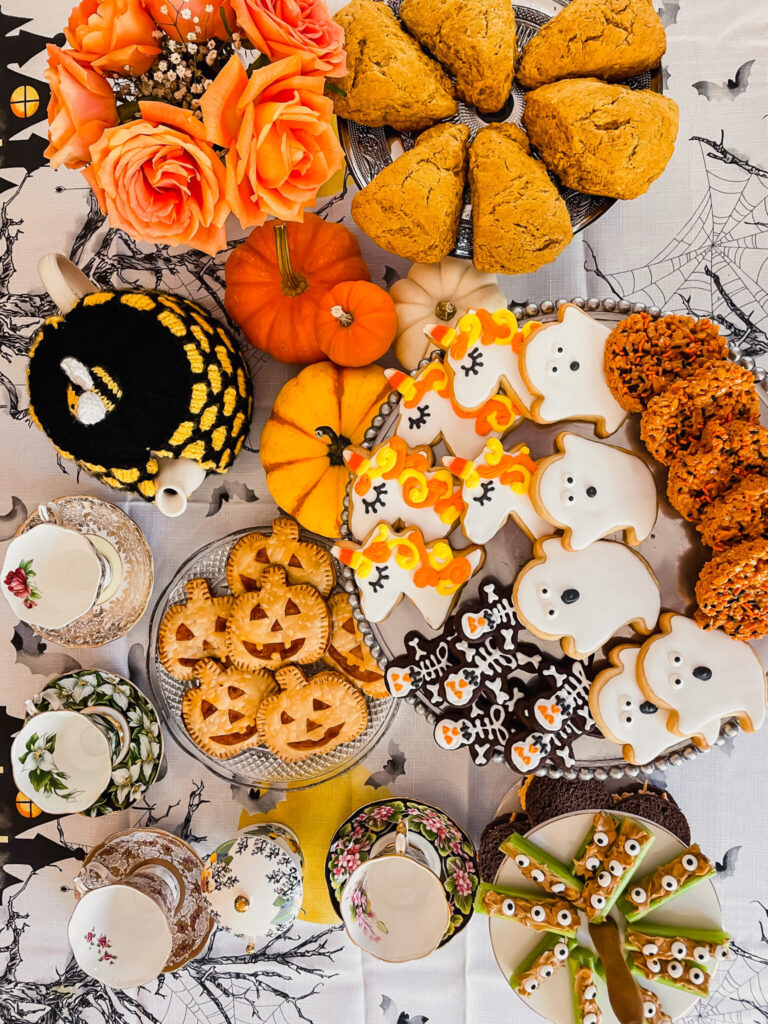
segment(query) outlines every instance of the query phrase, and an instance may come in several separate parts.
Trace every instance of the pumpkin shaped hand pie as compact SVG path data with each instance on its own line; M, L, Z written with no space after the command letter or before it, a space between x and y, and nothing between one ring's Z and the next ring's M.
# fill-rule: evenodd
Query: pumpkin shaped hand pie
M259 590L243 594L235 599L227 630L227 655L236 666L248 671L264 668L276 668L291 662L310 663L322 657L328 647L331 630L331 618L326 603L316 589L305 584L291 586L287 581L286 571L282 566L272 565L262 571Z
M182 719L193 742L206 753L220 759L228 759L261 743L261 738L256 720L258 709L265 698L278 690L272 673L262 669L252 674L232 666L225 668L209 658L198 663L195 670L200 682L199 686L188 689L182 699Z
M190 681L196 679L195 667L202 658L222 659L226 656L227 638L227 622L235 600L230 596L213 597L207 580L193 579L184 584L188 602L170 606L163 617L158 638L158 652L162 665L170 675L179 680Z
M257 725L264 742L271 751L283 761L294 762L318 754L325 754L360 735L366 727L368 719L367 705L361 692L340 674L330 671L322 671L309 679L298 666L292 665L278 670L276 674L282 692L264 700L258 710Z
M359 629L347 594L340 592L332 595L328 603L332 619L332 633L329 647L323 659L330 667L340 670L358 686L367 696L378 699L389 697L389 693L384 682L384 674L371 653Z
M259 589L261 573L270 564L279 564L285 569L290 584L311 584L323 597L327 597L335 583L335 571L332 558L326 549L317 544L300 540L298 523L288 518L279 518L273 521L271 535L255 532L240 538L231 550L226 567L227 582L232 593L236 596Z

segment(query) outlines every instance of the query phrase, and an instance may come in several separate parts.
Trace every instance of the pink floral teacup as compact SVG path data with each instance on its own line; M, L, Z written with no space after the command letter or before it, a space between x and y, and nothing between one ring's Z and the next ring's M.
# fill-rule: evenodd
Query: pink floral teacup
M395 842L358 866L349 878L341 894L341 914L348 933L353 942L366 952L383 961L404 962L425 957L438 947L449 924L451 912L442 882L428 865L419 848L408 843L407 824L399 822L395 836Z

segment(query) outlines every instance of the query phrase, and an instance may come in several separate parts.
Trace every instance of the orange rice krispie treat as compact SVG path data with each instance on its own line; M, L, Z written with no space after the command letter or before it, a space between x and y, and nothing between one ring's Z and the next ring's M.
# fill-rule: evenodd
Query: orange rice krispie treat
M651 399L641 418L641 437L651 455L660 462L668 466L676 456L692 447L700 438L705 425L714 419L724 423L736 418L757 421L759 414L759 401L755 388L753 375L747 370L729 361L715 361L701 367L691 377L673 382L660 394Z
M697 320L689 316L669 315L655 319L646 313L636 313L619 322L606 340L604 366L608 385L619 404L629 412L643 412L651 398L660 393L674 380L689 377L708 361L727 359L727 342L719 333L717 325L706 319Z
M710 505L703 513L698 526L703 542L718 552L738 542L768 537L768 476L752 472Z
M742 542L714 556L702 569L696 585L696 597L699 607L695 615L696 622L704 628L721 628L726 632L743 640L757 639L768 635L768 540L762 538Z

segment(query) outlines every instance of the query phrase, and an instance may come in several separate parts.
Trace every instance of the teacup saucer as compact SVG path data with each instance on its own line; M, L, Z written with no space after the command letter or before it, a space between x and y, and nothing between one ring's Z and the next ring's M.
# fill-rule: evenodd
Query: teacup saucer
M393 843L397 824L402 820L407 821L409 842L442 880L451 911L451 920L440 945L444 945L466 926L473 912L473 901L479 878L474 844L464 830L444 812L431 805L408 799L393 798L367 804L347 818L337 830L331 842L325 865L325 877L332 906L340 917L340 895L347 881L357 866L388 845L387 839Z
M142 616L146 608L153 587L153 562L151 552L142 531L121 509L111 503L92 496L78 495L59 498L53 501L62 523L87 536L111 567L111 580L98 603L81 617L59 628L33 627L36 633L48 640L70 648L89 648L101 646L126 634ZM22 525L16 533L17 537L41 522L37 509Z
M94 847L85 858L83 868L94 860L103 865L119 879L129 874L142 863L150 861L166 868L174 874L180 887L182 895L172 923L173 945L163 973L176 971L198 955L205 947L215 922L202 888L203 862L197 853L183 840L162 830L150 828L135 828L116 832Z
M150 702L133 683L113 673L99 670L81 670L50 680L43 690L32 698L31 702L40 713L59 706L68 710L83 711L105 715L114 712L113 720L127 719L130 737L127 753L113 761L112 779L104 793L82 813L94 817L126 809L143 797L158 775L163 760L163 739L158 714Z

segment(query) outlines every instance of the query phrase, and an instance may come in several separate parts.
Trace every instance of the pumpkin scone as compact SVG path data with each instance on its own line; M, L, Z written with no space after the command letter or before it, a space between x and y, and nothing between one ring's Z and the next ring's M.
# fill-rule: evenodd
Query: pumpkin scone
M478 131L469 151L469 178L472 200L473 228L473 264L481 272L510 274L530 273L553 261L572 240L573 235L570 217L565 203L542 163L531 156L527 136L518 126L510 124L493 124Z
M331 618L325 601L315 588L305 584L289 585L284 567L272 565L262 571L259 590L243 594L235 599L227 628L227 655L236 666L247 671L252 671L262 668L276 668L291 662L307 664L319 659L327 651L331 634Z
M240 538L233 547L227 561L226 570L227 584L235 596L259 589L261 573L269 564L279 564L285 569L288 581L292 584L307 583L314 587L323 597L327 597L333 588L336 577L332 557L326 549L317 544L300 540L298 524L292 519L282 517L273 521L271 535L255 532Z
M757 422L735 419L725 424L715 421L706 424L699 440L686 451L675 457L670 464L667 485L667 493L670 503L684 518L695 523L701 519L711 504L724 494L748 473L759 471L768 464L768 431Z
M204 659L194 668L200 685L189 689L183 694L181 709L183 722L194 743L209 755L221 759L228 759L259 744L261 739L256 721L258 709L265 698L278 691L278 687L272 674L264 669L254 672L246 672L234 666L224 667L209 659Z
M401 131L420 130L456 114L457 106L451 81L437 62L428 57L414 40L404 31L396 17L385 3L372 0L353 0L334 15L334 21L344 29L347 60L347 75L336 82L342 94L333 93L333 101L336 114L370 127L389 125Z
M704 628L722 628L726 632L743 640L758 639L768 635L768 540L762 538L742 542L714 556L701 570L695 590L698 607L694 617L697 623Z
M579 192L621 199L636 199L660 176L673 154L679 119L677 104L671 99L649 90L634 90L621 85L607 84L595 78L574 78L543 85L527 94L523 122L531 142L538 150L547 167L557 175L562 184Z
M517 55L515 15L511 0L404 0L399 9L400 19L412 35L454 75L458 96L484 113L495 113L505 104L511 88Z
M737 418L754 422L759 419L759 402L752 373L729 361L714 361L701 367L689 378L675 381L650 401L641 418L641 437L651 455L662 464L669 465L675 457L689 449L698 442L707 423L716 420L725 424Z
M359 629L347 594L340 592L332 595L328 603L332 619L332 632L330 645L323 659L330 667L341 671L358 687L371 698L382 699L390 696L384 681L384 674L372 655Z
M277 670L276 676L281 692L264 700L258 710L257 725L267 747L283 761L293 762L318 754L327 754L341 744L352 740L363 732L368 722L367 706L362 693L336 671L322 671L309 679L298 666L292 665Z
M437 263L453 249L456 239L466 177L468 126L449 123L436 126L420 134L413 147L387 166L361 191L354 196L351 206L352 217L360 228L377 244L387 251L419 263Z
M566 78L593 77L611 81L621 81L657 66L666 49L666 37L663 25L650 0L574 0L534 34L523 50L517 73L519 83L529 89Z
M660 393L674 380L689 377L708 361L728 359L727 341L719 332L718 326L707 319L701 319L673 314L655 318L644 312L632 314L617 324L606 340L604 366L607 383L616 400L629 412L643 412L651 398Z
M207 580L194 578L185 584L187 599L186 603L171 605L164 615L158 635L158 652L162 665L171 676L182 681L195 680L195 667L202 658L224 659L227 652L227 624L235 599L230 596L213 597Z
M703 542L717 552L739 542L768 537L768 476L752 472L715 500L703 511L698 526Z

